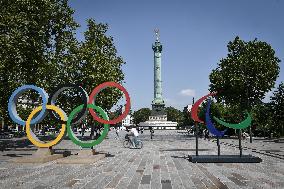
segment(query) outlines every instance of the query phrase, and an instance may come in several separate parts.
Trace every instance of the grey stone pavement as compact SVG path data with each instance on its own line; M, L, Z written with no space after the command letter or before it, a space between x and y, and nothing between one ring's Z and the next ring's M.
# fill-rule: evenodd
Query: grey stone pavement
M144 132L140 137L144 144L143 149L127 149L123 147L124 133L120 131L121 139L114 139L115 132L111 131L107 139L97 146L95 150L109 152L109 156L93 164L88 165L72 164L57 164L56 160L51 162L39 164L29 164L9 163L8 160L15 157L28 156L32 154L36 148L32 144L27 147L10 148L8 151L0 152L0 188L33 188L37 189L48 188L99 188L134 189L145 189L150 188L154 189L201 188L284 188L284 171L283 148L284 143L276 143L272 141L256 140L251 144L246 140L242 141L245 147L243 154L251 154L262 158L264 162L255 164L241 163L191 163L185 157L195 154L195 141L194 137L190 137L173 131L155 131L154 139L150 141L149 131ZM236 146L239 141L231 139L221 139L221 154L238 154L239 152ZM213 139L209 141L201 139L199 140L200 154L217 154L217 146ZM59 149L68 149L75 153L80 149L69 140L64 140L54 148ZM272 154L277 153L275 157L269 156L270 152L264 150L272 150ZM17 140L14 144L20 144Z

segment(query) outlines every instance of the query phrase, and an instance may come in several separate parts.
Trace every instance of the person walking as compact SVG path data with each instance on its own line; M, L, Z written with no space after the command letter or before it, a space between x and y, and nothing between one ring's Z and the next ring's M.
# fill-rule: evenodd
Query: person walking
M116 135L115 139L119 139L119 127L116 127L115 130Z
M207 138L209 142L210 139L210 134L209 130L206 129L205 136L206 140Z
M86 128L84 124L82 127L82 137L84 137L85 130Z
M152 139L154 131L155 130L151 127L149 127L151 139Z
M141 128L140 131L142 135L144 131L144 128Z

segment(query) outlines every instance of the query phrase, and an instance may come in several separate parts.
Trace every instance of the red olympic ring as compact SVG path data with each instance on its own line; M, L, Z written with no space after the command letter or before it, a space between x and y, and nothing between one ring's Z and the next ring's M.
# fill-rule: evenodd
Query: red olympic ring
M201 121L199 117L198 116L198 108L201 103L207 98L210 96L214 96L218 93L216 92L214 92L209 94L205 96L204 96L198 100L194 104L191 109L191 116L193 120L200 123L204 123L204 122L202 119Z
M94 88L94 89L89 97L89 104L94 104L95 106L95 99L98 93L104 89L108 87L115 87L119 89L124 93L126 100L125 111L119 116L115 119L111 120L105 120L97 116L94 110L90 108L89 107L89 111L95 120L102 123L107 124L115 124L122 121L127 115L130 110L130 98L128 93L126 89L121 85L115 82L107 82L103 83Z

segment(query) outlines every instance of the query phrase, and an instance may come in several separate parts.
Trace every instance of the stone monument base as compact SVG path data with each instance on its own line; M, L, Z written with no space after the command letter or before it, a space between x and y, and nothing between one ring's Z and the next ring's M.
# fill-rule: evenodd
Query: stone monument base
M261 158L250 155L241 155L243 156L237 155L219 155L221 156L215 155L197 155L199 156L193 155L191 155L187 157L189 157L189 161L193 162L194 163L258 163L262 162L262 160Z
M55 160L59 159L64 157L64 154L54 154L54 150L53 149L45 148L38 148L38 150L32 155L28 157L22 157L11 159L10 162L19 163L44 163Z
M60 164L91 164L96 162L106 157L106 153L99 153L94 150L96 149L83 149L79 151L77 155L73 155L62 159L57 160L57 163Z

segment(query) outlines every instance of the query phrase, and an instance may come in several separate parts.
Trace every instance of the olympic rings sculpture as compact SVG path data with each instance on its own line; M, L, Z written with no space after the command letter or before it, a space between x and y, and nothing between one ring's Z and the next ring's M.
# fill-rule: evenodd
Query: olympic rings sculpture
M226 129L222 131L217 130L217 129L214 125L210 117L210 110L211 100L208 100L206 109L205 118L205 123L208 130L214 135L218 137L220 137L224 136L224 135L227 130L228 129ZM247 112L246 111L247 117L247 118L241 122L236 124L230 123L228 123L214 116L213 117L214 120L218 123L227 127L237 129L242 129L246 128L251 125L252 119L249 113ZM193 120L200 123L204 123L198 116L198 108L201 103L206 99L211 96L215 96L217 93L216 91L215 93L211 93L202 97L198 100L196 102L192 107L191 110L191 116Z
M9 99L8 105L8 109L9 115L14 122L20 125L25 126L25 130L28 138L34 145L38 147L47 148L55 145L61 141L67 133L72 142L84 148L90 148L95 146L99 144L103 141L107 134L109 130L109 124L115 124L122 121L126 117L130 110L130 97L126 89L121 85L115 82L106 82L101 84L94 88L90 96L88 96L86 91L81 87L74 84L67 84L58 86L52 93L50 97L43 89L34 85L24 85L16 89L12 94ZM120 89L124 94L126 99L126 103L124 112L119 116L113 120L109 120L107 113L100 107L95 105L95 100L98 93L108 87L114 87ZM94 120L104 124L104 129L100 137L96 140L89 142L79 140L74 134L72 129L72 125L79 123L87 114L88 109L91 114ZM52 141L45 143L39 140L31 130L31 126L40 122L46 117L47 113L51 113L52 117L53 117L59 121L61 121L62 126L60 132L56 138ZM33 90L39 93L42 98L42 105L36 108L31 112L26 121L22 120L19 115L16 109L17 100L22 94L29 90ZM77 107L72 111L68 117L64 111L60 108L55 105L57 99L60 93L69 88L74 88L82 94L81 96L83 103ZM101 117L98 116L94 109L99 113ZM55 115L58 114L59 118ZM52 110L52 112L46 110Z

